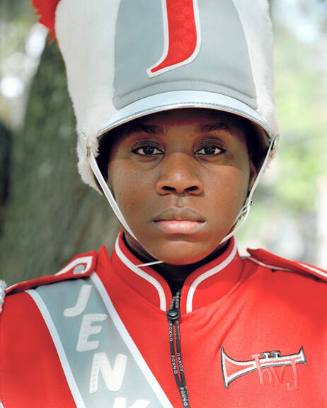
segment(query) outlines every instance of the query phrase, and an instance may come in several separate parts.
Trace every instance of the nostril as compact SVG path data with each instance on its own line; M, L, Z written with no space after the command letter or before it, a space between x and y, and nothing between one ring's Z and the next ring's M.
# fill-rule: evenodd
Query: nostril
M189 192L194 192L198 191L199 188L196 186L193 186L186 188L186 191Z
M179 188L167 185L165 185L161 187L161 189L163 192L172 193L196 193L199 191L199 187L195 185L190 187L182 188L179 192Z
M169 192L174 192L176 189L174 187L168 186L164 186L163 185L162 190Z

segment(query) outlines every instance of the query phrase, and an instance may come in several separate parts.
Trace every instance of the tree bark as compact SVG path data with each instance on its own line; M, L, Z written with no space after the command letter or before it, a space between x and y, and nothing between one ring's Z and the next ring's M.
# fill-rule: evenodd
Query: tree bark
M98 248L102 242L110 247L117 233L118 225L105 199L89 187L83 185L77 171L75 121L66 88L66 82L63 63L55 43L47 45L31 88L24 130L16 135L13 148L13 166L10 189L11 193L5 213L0 239L0 278L10 283L42 275L55 273L76 253Z

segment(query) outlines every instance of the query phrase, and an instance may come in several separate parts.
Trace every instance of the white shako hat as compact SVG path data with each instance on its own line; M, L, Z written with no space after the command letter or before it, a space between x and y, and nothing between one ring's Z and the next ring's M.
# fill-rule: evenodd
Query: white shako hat
M206 108L232 113L250 120L257 128L267 146L267 155L262 170L274 148L277 131L273 86L273 63L272 56L273 40L268 0L33 0L34 5L41 17L41 21L51 29L56 37L65 62L69 89L77 121L79 170L83 181L98 190L94 173L106 196L111 195L101 177L95 158L98 154L99 140L103 134L120 125L140 117L160 111L181 108ZM111 203L115 212L120 212L116 203ZM253 194L245 204L248 208Z

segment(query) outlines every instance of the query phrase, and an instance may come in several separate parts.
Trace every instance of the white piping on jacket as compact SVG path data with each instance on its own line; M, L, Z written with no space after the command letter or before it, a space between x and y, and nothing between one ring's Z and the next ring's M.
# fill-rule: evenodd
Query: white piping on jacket
M58 272L54 275L59 275L63 274L67 272L73 268L79 265L86 264L84 270L83 270L78 273L85 273L89 271L92 265L93 256L85 256L83 257L81 257L77 258L70 262L63 268Z
M200 284L205 280L224 269L232 262L235 257L237 253L237 249L236 242L234 242L234 245L230 254L229 255L223 262L209 270L205 272L196 278L190 287L187 295L186 308L186 313L188 313L192 312L193 308L193 299L195 292L195 291Z
M246 257L246 259L248 259L257 264L261 266L267 267L274 270L287 271L292 271L292 267L288 268L280 267L276 265L271 265L261 261L251 256L250 257ZM308 271L313 272L316 274L321 276L326 279L327 277L327 272L325 272L313 266L309 265L299 262L297 262L298 265L304 268L308 269Z
M158 281L153 277L141 269L130 261L124 254L120 248L119 243L119 237L117 237L115 245L115 248L117 255L124 264L131 270L139 276L144 279L152 285L154 286L158 293L160 304L160 308L163 312L167 310L167 305L165 293L163 288L159 281Z

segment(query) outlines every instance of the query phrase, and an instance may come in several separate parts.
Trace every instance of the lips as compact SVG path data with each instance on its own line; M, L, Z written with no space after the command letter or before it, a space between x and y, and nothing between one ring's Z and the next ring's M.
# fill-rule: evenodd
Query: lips
M193 234L197 232L202 229L207 220L204 217L196 211L190 208L169 208L164 210L155 217L154 222L157 227L163 232L167 234Z
M196 211L190 208L185 207L183 208L169 208L164 210L157 215L154 219L155 222L164 221L186 221L201 222L205 222L206 220L203 216Z

